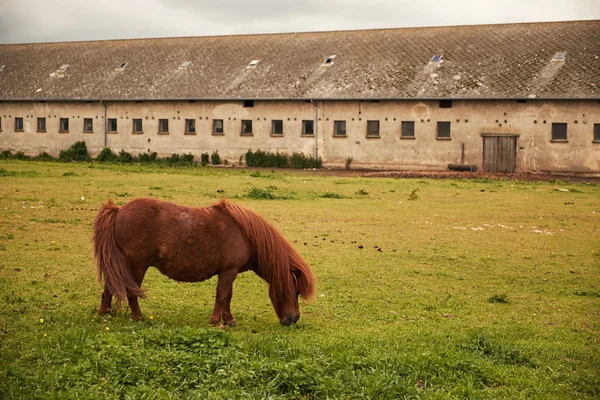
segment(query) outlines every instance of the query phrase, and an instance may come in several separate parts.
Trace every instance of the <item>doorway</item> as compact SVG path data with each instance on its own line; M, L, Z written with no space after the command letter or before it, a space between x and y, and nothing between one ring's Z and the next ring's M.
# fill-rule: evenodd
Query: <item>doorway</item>
M483 170L486 172L495 172L514 173L516 168L517 135L513 136L483 136Z

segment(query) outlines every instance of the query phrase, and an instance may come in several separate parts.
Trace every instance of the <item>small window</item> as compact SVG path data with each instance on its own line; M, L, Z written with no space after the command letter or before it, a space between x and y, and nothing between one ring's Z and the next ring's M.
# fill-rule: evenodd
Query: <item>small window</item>
M23 118L21 117L15 117L15 131L19 131L19 132L23 131Z
M37 132L46 132L46 118L44 117L41 117L37 118Z
M109 132L116 133L117 131L117 119L115 118L110 118L106 121L108 121L107 130Z
M67 118L60 118L59 125L59 132L69 132L69 119Z
M439 105L440 108L452 108L452 100L440 100Z
M595 125L594 123L593 140L595 142L600 142L600 123L596 123ZM1 124L0 126L0 131L1 129Z
M243 105L243 107L250 108L250 107L254 107L254 101L252 100L244 100Z
M567 123L552 123L552 141L567 141Z
M132 133L140 134L143 133L143 123L142 119L133 119Z
M213 134L222 134L224 133L224 129L223 120L221 119L213 119Z
M558 51L560 52L556 52L552 60L553 61L564 62L566 55L566 51Z
M251 135L253 134L252 129L252 120L242 120L242 129L241 134L244 135Z
M272 120L272 130L271 134L280 136L283 135L283 121L281 120Z
M450 139L451 137L451 122L441 121L437 123L437 138L440 139Z
M302 135L314 135L314 121L312 120L303 120L302 123Z
M160 134L168 134L169 132L169 120L167 119L159 119L159 123L158 132Z
M179 66L179 70L185 70L191 67L192 66L192 62L190 61L185 61Z
M331 55L328 57L326 59L323 63L322 65L324 66L328 66L333 64L333 61L336 57L335 53L334 55Z
M376 120L369 120L371 121L367 121L367 137L380 137L380 121Z
M186 119L185 122L185 134L194 134L196 133L195 126L195 119Z
M91 118L84 118L83 123L83 132L88 133L92 133L93 131L93 119Z
M346 136L346 121L334 121L334 136Z
M441 63L442 59L442 55L434 55L431 60L431 63Z
M247 69L251 69L256 68L257 65L259 64L260 60L253 60L248 64Z
M404 138L413 138L415 137L415 133L414 131L415 125L414 121L402 121L401 124L401 137Z

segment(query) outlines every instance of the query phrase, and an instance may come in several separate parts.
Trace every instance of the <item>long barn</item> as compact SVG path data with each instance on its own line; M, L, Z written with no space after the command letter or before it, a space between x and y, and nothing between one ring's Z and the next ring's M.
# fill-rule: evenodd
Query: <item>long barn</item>
M152 152L162 155L218 151L222 158L235 162L249 149L303 154L320 157L327 166L342 166L351 157L353 167L444 170L450 168L472 168L495 172L559 172L600 174L600 20L563 22L248 35L0 45L0 148L35 155L45 150L53 155L83 139L93 155L108 147L134 154Z

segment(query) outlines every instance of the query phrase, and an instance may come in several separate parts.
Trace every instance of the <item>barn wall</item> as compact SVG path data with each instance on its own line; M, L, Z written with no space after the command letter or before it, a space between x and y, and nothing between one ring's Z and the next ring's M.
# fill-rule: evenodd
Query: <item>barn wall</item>
M381 101L377 102L365 101L328 102L320 105L321 131L325 146L322 153L329 164L343 165L348 157L352 157L352 165L385 168L420 169L447 169L448 164L469 164L481 169L483 164L483 135L518 135L516 171L568 171L600 173L600 143L593 143L594 124L600 124L600 104L597 100L577 101L555 101L529 100L522 104L515 100L483 101L453 100L451 108L440 108L440 101ZM568 122L568 138L566 142L552 141L552 122ZM436 138L437 121L451 121L451 140L441 140ZM401 121L415 121L415 139L401 138ZM380 120L380 138L367 138L367 120ZM334 120L345 120L347 125L347 137L334 137Z
M522 104L515 100L483 101L453 100L451 108L440 108L440 101L354 101L317 101L313 104L305 101L254 101L254 107L243 107L243 101L159 101L137 102L0 102L0 150L23 151L31 156L46 151L54 155L79 140L85 141L92 155L99 153L104 146L104 104L108 118L117 118L117 133L106 133L106 145L117 152L123 149L131 153L157 152L161 155L191 153L198 157L201 153L218 151L222 157L234 162L249 149L314 154L315 146L326 164L341 166L352 156L352 166L358 167L447 170L448 164L471 164L481 169L483 162L483 135L517 135L517 171L551 171L600 173L600 143L593 143L594 124L600 124L600 103L596 100L529 100ZM561 142L551 140L552 122L568 122L568 141ZM318 110L317 136L302 136L302 120L314 120L316 106ZM451 139L447 140L436 139L437 121L451 121ZM415 139L400 138L401 121L415 121ZM379 138L367 138L367 120L381 121ZM346 120L347 137L334 137L333 130L334 120ZM271 136L271 122L274 118L283 120L284 137ZM253 120L253 136L240 136L242 119ZM213 119L223 119L224 135L212 134ZM169 134L158 134L158 121L161 117L169 120ZM196 135L185 134L185 119L195 119ZM133 134L133 118L142 118L143 134ZM83 118L93 118L93 133L83 133ZM46 132L36 132L37 117L46 117ZM69 132L59 133L60 117L69 119ZM23 132L15 132L15 117L23 117Z

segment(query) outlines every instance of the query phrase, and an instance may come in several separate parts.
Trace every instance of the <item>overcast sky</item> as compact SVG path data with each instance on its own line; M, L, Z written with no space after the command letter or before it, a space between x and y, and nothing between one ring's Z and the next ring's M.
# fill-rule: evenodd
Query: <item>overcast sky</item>
M382 28L523 22L600 19L600 0L368 0L108 0L0 0L0 43L20 43L58 41L96 40L130 38L219 35Z

